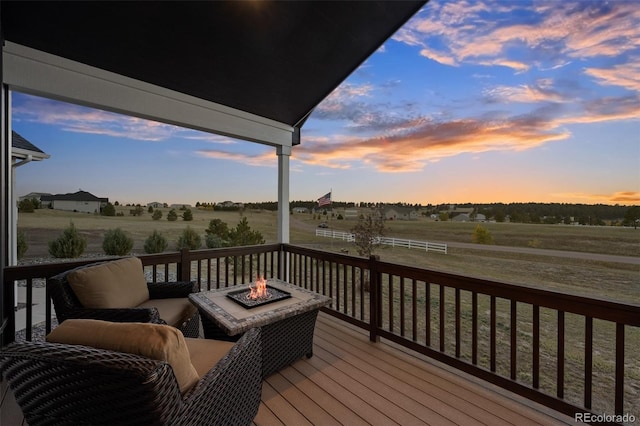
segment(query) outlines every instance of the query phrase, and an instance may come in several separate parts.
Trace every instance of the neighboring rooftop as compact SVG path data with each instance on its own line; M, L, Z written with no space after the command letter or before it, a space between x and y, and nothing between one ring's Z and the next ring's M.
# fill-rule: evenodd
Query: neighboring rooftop
M41 197L41 201L65 200L66 201L93 201L108 202L108 198L101 197L97 197L89 192L80 190L80 191L74 193L60 194L50 195Z
M18 158L25 158L30 154L34 160L40 160L45 159L50 157L50 155L46 153L16 132L12 130L12 148L11 152L13 157Z

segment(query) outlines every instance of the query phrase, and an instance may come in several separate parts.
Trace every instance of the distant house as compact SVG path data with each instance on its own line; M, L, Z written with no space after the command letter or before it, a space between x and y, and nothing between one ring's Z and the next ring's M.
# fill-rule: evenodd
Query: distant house
M418 211L412 207L392 206L388 206L383 209L383 215L386 220L418 220Z
M41 196L41 201L44 205L48 203L51 208L58 210L91 213L99 213L108 202L108 198L102 198L85 191L79 191L75 193L48 195Z
M453 217L451 220L457 222L468 222L472 221L471 217L469 214L465 213L461 213Z
M462 213L455 216L451 219L452 221L463 222L485 222L486 220L486 216L482 214L479 213L474 216L466 213Z
M175 204L175 203L168 206L172 209L181 209L183 208L190 209L193 207L189 204Z
M291 210L295 213L309 213L309 209L306 207L296 207Z
M222 208L225 209L240 209L244 208L244 204L240 202L235 202L227 200L227 201L220 202L216 204L217 206Z
M146 205L149 207L151 207L155 209L158 208L163 208L165 205L165 203L157 202L151 202Z

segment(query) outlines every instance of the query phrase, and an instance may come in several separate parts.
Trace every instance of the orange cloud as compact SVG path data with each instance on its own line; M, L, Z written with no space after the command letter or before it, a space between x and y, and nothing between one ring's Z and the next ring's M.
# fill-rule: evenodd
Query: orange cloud
M631 205L640 204L640 192L634 191L621 191L610 194L602 194L580 193L569 193L551 194L555 197L572 200L581 199L587 200L587 202L598 203L605 203Z
M616 65L609 69L593 68L588 68L584 70L584 73L593 77L602 84L609 85L618 86L640 93L640 64L640 58L637 58L629 63Z
M295 148L292 155L297 160L310 164L344 168L350 167L359 162L371 165L381 172L413 172L422 170L427 163L463 153L478 153L495 150L525 150L553 141L569 138L569 133L565 131L552 131L553 125L525 117L517 119L517 123L513 120L489 123L476 120L462 120L440 123L424 121L410 131L400 135L369 138L337 137L332 139L332 143L320 143L305 139L303 144Z

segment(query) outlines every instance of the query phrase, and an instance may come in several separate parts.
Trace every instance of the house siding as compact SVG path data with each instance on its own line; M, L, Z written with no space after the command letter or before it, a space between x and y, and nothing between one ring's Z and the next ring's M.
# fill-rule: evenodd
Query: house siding
M82 212L89 213L99 213L100 211L101 203L98 201L82 201L60 200L52 200L52 208L57 210Z

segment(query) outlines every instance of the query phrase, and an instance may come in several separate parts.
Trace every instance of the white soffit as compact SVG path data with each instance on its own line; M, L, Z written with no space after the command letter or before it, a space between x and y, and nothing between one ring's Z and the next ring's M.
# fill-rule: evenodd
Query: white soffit
M174 91L83 64L7 41L3 49L3 79L10 89L35 95L142 118L273 146L292 146L293 127L276 121Z

